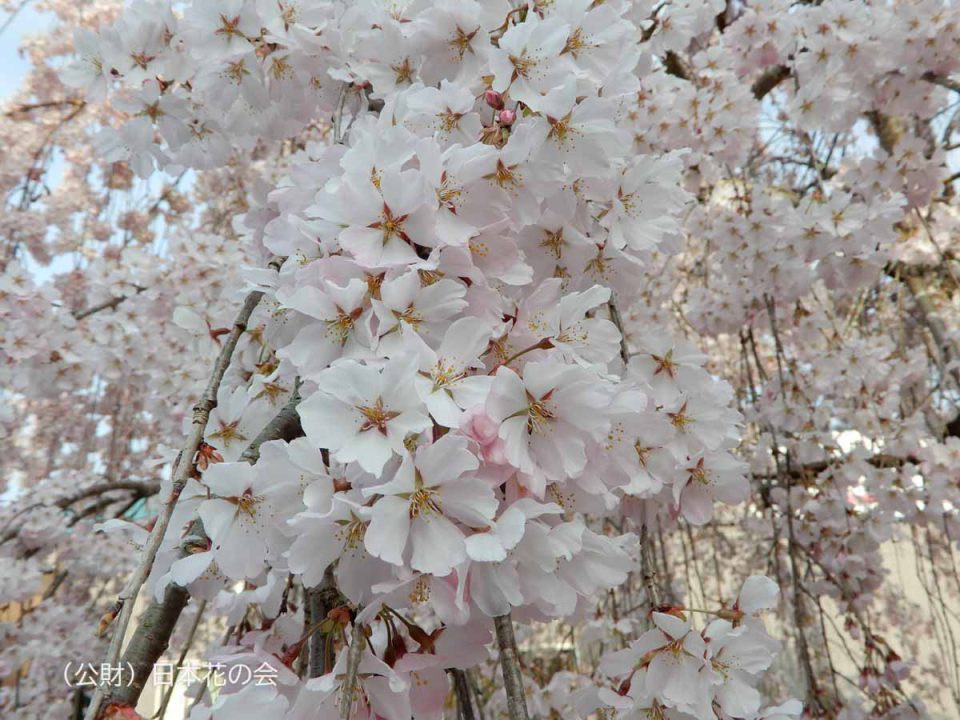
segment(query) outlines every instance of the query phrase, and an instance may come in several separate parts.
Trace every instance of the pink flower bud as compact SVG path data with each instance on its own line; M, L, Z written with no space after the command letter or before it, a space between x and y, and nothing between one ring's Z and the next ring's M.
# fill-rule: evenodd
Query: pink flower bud
M516 118L516 114L514 110L505 109L500 111L498 116L501 124L507 126L512 125Z
M486 463L496 465L503 465L507 463L505 442L498 437L499 424L487 415L482 404L478 405L465 411L461 420L460 429L463 434L477 442L480 446L482 459Z
M496 441L498 437L499 425L486 414L482 405L478 405L467 410L461 420L460 429L466 436L478 442L481 446L490 444Z
M498 92L491 90L485 90L484 97L487 104L494 109L499 110L504 107L503 96Z

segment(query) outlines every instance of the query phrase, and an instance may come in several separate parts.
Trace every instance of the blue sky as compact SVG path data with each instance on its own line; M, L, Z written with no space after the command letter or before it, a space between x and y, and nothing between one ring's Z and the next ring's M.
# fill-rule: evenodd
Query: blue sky
M19 86L30 65L20 56L18 50L24 36L42 31L51 24L51 17L35 12L28 3L16 16L0 36L0 102L9 97ZM0 13L0 27L4 26L10 17L9 13Z
M0 36L0 105L9 98L20 86L30 67L30 63L20 56L19 47L24 37L28 35L41 32L51 26L54 20L50 15L36 12L30 5L29 1L7 26L10 13L0 13L0 28L5 28ZM47 267L37 266L29 255L24 258L27 268L34 272L37 279L46 279L54 273L69 269L69 258L59 258Z

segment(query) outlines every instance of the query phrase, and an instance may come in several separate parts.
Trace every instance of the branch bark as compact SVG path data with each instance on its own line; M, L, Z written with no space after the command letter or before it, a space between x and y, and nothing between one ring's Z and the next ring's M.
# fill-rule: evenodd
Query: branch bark
M866 115L874 129L881 147L888 154L892 155L899 140L904 131L903 122L892 116L876 111L869 111Z
M757 100L761 100L772 91L784 80L791 76L791 71L789 67L784 65L778 65L766 69L754 82L751 87L752 93Z
M136 630L126 648L121 663L124 668L132 666L133 678L129 685L123 684L110 688L109 699L111 703L123 704L135 707L157 661L169 647L170 639L181 614L186 607L190 596L186 589L172 583L166 589L162 602L153 601L139 618Z
M159 720L164 720L167 708L174 692L181 668L183 667L192 645L208 602L205 600L200 603L177 662L173 669L170 685L164 693L160 707L157 712L155 717Z
M131 491L140 496L147 497L154 495L160 491L159 483L146 481L126 480L124 481L110 481L94 485L67 496L59 499L55 502L56 506L63 509L75 503L92 496L120 490Z
M529 720L529 716L524 695L523 683L513 626L512 617L509 613L502 616L493 617L500 654L500 662L507 699L508 713L510 720Z
M114 309L122 303L131 297L131 295L121 295L107 300L84 309L75 311L72 314L75 320L81 320L107 309ZM146 290L146 287L136 286L134 296Z
M132 616L136 599L151 570L157 553L164 538L172 514L181 492L194 469L194 458L203 439L210 413L216 405L218 391L241 335L245 332L249 319L263 296L263 291L254 291L248 294L221 349L205 390L199 402L193 407L193 421L190 432L182 448L175 466L172 489L157 518L143 551L143 555L137 567L118 597L119 615L114 624L113 634L104 662L115 667L121 653L124 637ZM98 687L85 716L86 720L97 720L106 695L102 687Z
M687 61L674 51L667 51L663 61L665 69L667 73L688 81L693 81L693 72Z
M450 669L450 673L453 679L457 705L457 714L458 720L476 720L476 718L471 700L471 695L465 671L460 669Z
M923 80L940 86L955 92L960 93L960 81L931 72L927 72L922 77Z
M947 327L929 296L929 283L917 275L907 275L904 279L917 306L939 349L943 356L944 364L948 365L960 358L960 349L957 344L950 336ZM960 368L953 366L949 372L960 387Z
M365 640L362 624L358 620L354 619L351 637L351 643L348 651L347 664L347 674L341 690L340 703L340 720L350 720L360 661L362 654L362 647Z
M167 648L177 620L187 605L189 594L185 588L171 583L161 601L153 600L143 614L120 661L123 668L132 667L134 680L129 687L112 688L109 699L113 702L136 706L146 680L155 664ZM261 445L265 442L280 439L289 441L303 434L296 408L300 398L296 389L287 404L257 436L242 454L241 459L252 464L258 459ZM197 520L190 525L186 536L204 535L201 523ZM185 557L188 551L181 547L180 556Z
M340 602L341 596L336 587L332 564L325 573L320 585L306 589L306 607L310 622L310 627L314 628L307 641L308 653L308 677L313 678L325 674L332 666L332 643L326 643L327 634L320 630L319 625Z

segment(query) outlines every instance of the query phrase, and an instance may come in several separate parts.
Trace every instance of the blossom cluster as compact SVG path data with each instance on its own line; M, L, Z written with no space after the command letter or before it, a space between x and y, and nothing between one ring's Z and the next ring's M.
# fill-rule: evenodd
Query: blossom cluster
M135 89L127 108L136 118L101 140L110 160L124 160L145 176L155 163L203 168L225 160L226 142L286 134L317 111L334 113L333 144L310 144L290 159L288 175L247 217L250 237L263 255L287 258L277 273L249 272L249 280L265 290L272 307L261 331L270 374L247 389L223 390L206 438L210 463L179 499L178 518L196 512L208 541L177 560L177 538L168 539L166 581L186 585L194 595L216 594L226 579L251 582L269 605L289 571L313 587L334 564L337 587L368 616L391 626L398 607L441 623L432 633L445 640L466 632L486 643L482 616L567 617L598 593L622 584L635 566L636 535L601 532L602 518L630 501L639 527L660 507L700 525L712 517L714 502L740 503L748 494L743 465L730 453L738 439L739 414L729 408L732 391L703 370L704 356L658 331L645 332L632 356L614 308L655 252L675 250L688 196L680 187L683 156L634 153L626 117L644 67L628 3L559 2L547 9L473 3L435 4L388 13L374 3L354 6L229 2L226 7L190 4L181 18L162 6L137 6L97 38L78 38L85 59L71 77L98 94L113 76ZM468 667L478 650L476 640L436 653L412 632L421 651L361 659L362 704L383 717L409 717L409 705L435 703L446 695L443 667ZM270 419L267 400L283 402L296 378L304 439L266 443L253 466L239 458L244 446ZM338 667L303 689L313 708L337 701ZM392 689L389 703L371 687L365 664ZM196 312L183 308L176 321L203 334Z
M195 419L188 416L247 291L264 295L240 336L147 585L156 604L178 585L232 628L210 658L240 676L263 664L281 667L275 688L228 684L194 706L192 717L338 718L353 676L352 718L449 717L455 672L465 673L488 711L512 714L491 650L492 616L518 620L528 704L538 717L779 719L799 715L802 692L810 715L848 718L922 716L956 644L942 584L954 583L958 522L956 386L960 380L956 290L959 19L942 0L789 2L522 0L471 1L145 0L75 4L48 0L61 22L78 29L27 43L35 73L15 105L0 114L0 185L10 210L0 220L0 434L11 448L0 464L11 477L3 500L0 602L24 603L24 618L4 625L0 667L32 665L14 699L29 717L62 714L73 700L38 678L60 662L56 648L89 650L90 586L109 596L114 576L126 576L172 483L156 479L183 460L165 446ZM891 545L914 547L930 617L897 592L887 565ZM756 613L774 610L778 598L766 571L784 587L778 631L793 641L786 663ZM565 638L548 669L537 655L546 627L570 627L571 661ZM261 434L293 408L298 429L260 445ZM44 283L35 268L54 259L72 268ZM317 593L335 599L314 616Z

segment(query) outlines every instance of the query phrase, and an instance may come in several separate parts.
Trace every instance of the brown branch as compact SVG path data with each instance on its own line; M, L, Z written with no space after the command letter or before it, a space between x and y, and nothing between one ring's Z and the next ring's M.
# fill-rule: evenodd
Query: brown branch
M174 692L181 668L183 667L202 619L205 610L207 605L207 601L203 599L197 608L194 620L189 630L179 657L177 662L174 666L170 683L163 695L160 707L155 716L158 720L163 720L168 706Z
M62 510L75 503L92 496L120 490L131 491L140 496L147 497L157 494L160 489L160 484L155 482L130 480L124 481L110 481L93 485L70 495L59 499L54 504Z
M341 689L340 704L340 720L350 720L359 667L362 655L362 650L365 639L362 624L355 618L353 622L350 645L348 649L346 677Z
M628 343L621 316L618 308L614 301L610 300L608 303L608 309L611 321L619 331L621 336L620 343L620 355L625 367L629 364L631 355L628 348Z
M37 110L56 108L67 106L79 107L84 105L84 100L77 98L67 98L67 99L30 103L23 104L6 112L5 115L9 117L14 117L19 114L25 114Z
M289 400L273 419L269 422L250 444L241 456L240 460L252 464L256 463L260 455L260 447L266 442L276 440L283 440L289 442L304 435L297 409L301 397L296 387Z
M122 668L132 667L132 681L128 684L124 683L110 689L109 702L135 707L156 662L167 649L176 624L190 598L189 591L172 582L167 588L161 602L153 601L139 617L137 627L126 648L121 663Z
M449 672L452 677L456 699L457 711L457 716L458 720L476 720L476 718L471 700L471 695L465 671L461 669L451 669Z
M955 92L960 92L960 81L931 72L926 72L921 76L923 80L940 86Z
M788 66L782 65L778 65L766 69L754 82L751 87L752 93L757 100L761 100L778 86L783 81L791 76L791 70Z
M946 364L960 359L960 347L956 341L952 339L946 325L929 295L930 282L929 276L942 274L943 265L906 264L901 262L887 264L884 272L891 278L905 283L916 305L923 322L929 330ZM955 367L950 370L951 376L960 388L960 367ZM943 257L945 264L954 259L951 254L944 252Z
M507 701L509 720L529 720L525 698L517 648L511 614L493 617L499 649L500 661Z
M186 606L190 596L186 589L171 583L160 602L153 598L138 623L120 662L122 668L133 667L134 682L129 686L111 688L110 701L132 706L136 706L145 683L156 662L166 650L177 620ZM300 396L295 390L289 401L248 446L240 458L252 464L259 458L260 446L265 442L280 439L289 441L303 435L299 417L295 410ZM188 528L186 536L190 538L205 537L201 521L195 520ZM189 552L188 548L181 546L179 556L186 557Z
M64 509L75 503L92 496L119 490L126 490L133 491L136 497L148 497L157 493L160 488L159 483L153 483L146 481L127 480L129 481L109 481L94 485L67 496L55 500L51 505ZM35 502L15 512L6 523L0 536L0 545L9 541L18 536L22 525L12 526L15 520L34 509L51 506L44 502ZM121 499L109 499L106 506Z
M929 284L917 275L908 275L905 279L906 284L922 316L924 322L927 326L944 358L945 365L960 359L960 349L955 341L951 338L947 327L929 296ZM960 387L960 368L954 366L949 372Z
M775 65L764 70L751 86L751 91L756 100L761 100L781 83L792 75L791 69L785 65ZM696 80L694 72L689 63L673 50L666 53L663 59L664 68L667 73L684 80L692 82Z
M110 309L114 309L126 300L133 296L130 295L120 295L84 309L72 312L74 319L81 320L104 310ZM138 294L146 290L145 287L136 286L134 294Z
M666 53L663 61L666 72L679 78L684 80L691 81L695 78L692 70L688 63L675 52L671 50Z
M32 158L30 167L27 172L20 200L17 206L18 211L25 211L32 202L31 183L38 186L43 174L40 169L41 161L45 162L44 158L49 156L48 147L52 153L52 141L61 128L80 114L86 106L85 101L75 105L73 110L52 127L35 151ZM20 244L16 237L16 229L13 229L7 239L7 248L0 268L0 272L6 269L17 253Z
M321 632L321 624L330 611L342 603L342 596L336 587L333 572L333 564L326 571L320 585L305 590L307 615L309 619L307 643L307 675L311 678L318 677L329 671L333 664L332 652L333 648L332 644L327 642L327 633Z
M253 312L263 296L263 291L254 291L248 294L220 351L206 388L200 400L193 408L193 423L176 463L171 491L158 516L143 551L143 555L137 567L118 597L119 613L105 660L110 666L115 666L120 656L124 635L132 617L135 602L141 588L149 574L165 534L178 499L188 479L195 470L194 458L203 439L210 413L216 405L219 387L232 358L234 350ZM105 695L104 688L98 688L86 714L86 720L94 720L98 718Z
M866 115L874 129L880 145L883 150L892 155L898 142L904 131L903 123L898 118L876 111L869 111Z
M781 468L780 472L760 473L752 473L753 478L771 480L783 476L800 479L811 478L826 470L839 467L852 458L846 457L819 461L798 465L791 463L790 468ZM919 464L920 459L912 455L902 457L881 453L865 459L866 463L878 469L889 468L898 468L908 463Z

